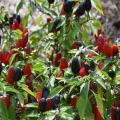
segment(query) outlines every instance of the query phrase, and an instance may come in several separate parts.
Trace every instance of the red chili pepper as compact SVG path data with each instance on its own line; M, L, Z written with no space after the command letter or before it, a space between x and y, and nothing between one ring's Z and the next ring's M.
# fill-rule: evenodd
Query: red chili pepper
M120 109L118 101L115 101L114 105L111 107L111 112L110 110L111 118L113 120L120 120Z
M24 99L24 104L19 103L18 105L21 110L23 110L28 102L27 99Z
M16 43L16 48L22 48L23 45L21 44L23 44L21 39L19 39Z
M50 98L47 98L46 101L46 111L50 110L51 108L52 103Z
M8 70L6 80L9 84L13 84L15 81L14 82L13 77L15 70L15 69L12 65Z
M90 89L94 91L97 91L98 89L97 84L92 82L90 82Z
M102 29L98 29L97 34L98 36L102 34Z
M119 49L117 45L115 44L114 43L111 47L113 52L113 55L117 54L119 51Z
M25 63L24 70L24 75L28 76L27 77L31 75L31 64L27 63L26 65Z
M52 19L51 18L48 14L47 19L47 23L50 23Z
M59 66L60 69L62 70L68 67L68 63L66 59L65 58L61 58Z
M113 55L113 52L111 46L109 44L105 43L103 48L103 52L106 57L109 57Z
M39 104L41 97L42 99L42 90L43 89L39 88L36 95L36 99Z
M103 68L104 64L105 63L101 61L101 62L98 63L98 68L101 70Z
M23 28L22 20L21 20L18 26L18 27L22 32Z
M78 49L79 47L78 42L74 42L71 47L73 49Z
M18 28L18 23L17 22L13 22L12 26L12 30L17 30Z
M71 100L70 105L74 107L75 106L76 106L78 99L76 95L73 95L71 98Z
M62 77L63 74L61 70L57 75L56 77L58 78Z
M84 77L86 75L86 71L85 67L81 67L79 73L80 76Z
M2 97L4 98L2 99L4 104L7 106L8 109L10 106L10 97L8 96L4 96L6 97Z
M60 51L56 53L54 61L54 64L58 65L60 60L62 56Z
M94 105L94 120L103 120L103 119L100 113L97 105Z
M33 80L27 79L26 84L31 91L33 90L32 81Z

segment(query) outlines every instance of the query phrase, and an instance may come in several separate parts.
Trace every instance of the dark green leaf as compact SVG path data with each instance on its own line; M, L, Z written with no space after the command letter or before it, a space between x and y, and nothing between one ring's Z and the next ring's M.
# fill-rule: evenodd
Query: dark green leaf
M18 5L16 10L18 14L19 11L22 7L24 3L24 0L20 0L19 4Z
M87 107L88 99L88 93L89 89L88 84L87 82L82 90L80 95L78 99L77 107L80 117L80 119L82 119L85 113L86 107ZM83 105L83 103L84 103L84 104Z

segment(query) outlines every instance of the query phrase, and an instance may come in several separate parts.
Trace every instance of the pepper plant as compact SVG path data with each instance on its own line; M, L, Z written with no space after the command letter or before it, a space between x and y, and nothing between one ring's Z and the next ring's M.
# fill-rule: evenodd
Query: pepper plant
M0 61L0 119L5 120L55 120L83 120L81 119L90 120L120 120L120 94L119 96L120 74L119 43L112 42L109 36L105 36L100 20L97 19L95 12L98 11L98 14L103 15L102 7L100 1L101 0L66 0L62 1L52 0L29 0L28 11L23 18L19 13L26 1L21 0L16 9L15 14L9 16L9 10L7 13L2 6L0 9L1 14L0 19L0 28L2 33L0 37L1 42ZM39 27L34 30L28 28L29 20L36 10L43 14L37 18L37 23Z

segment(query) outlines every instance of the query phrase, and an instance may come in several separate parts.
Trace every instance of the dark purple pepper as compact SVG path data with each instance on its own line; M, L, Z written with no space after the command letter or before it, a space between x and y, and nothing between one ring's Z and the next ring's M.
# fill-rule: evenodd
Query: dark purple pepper
M85 62L84 65L85 65L85 69L88 75L90 68L90 67L89 63Z
M109 69L108 74L111 78L114 78L116 75L115 71L111 70L110 71Z
M93 72L95 69L95 62L94 61L90 61L90 68Z
M84 8L88 13L90 11L92 7L91 0L85 0L84 4Z
M55 96L51 99L52 105L52 109L56 109L57 108L59 103L60 103L60 97L61 96L57 95Z
M0 75L1 73L3 68L2 63L0 60Z
M42 97L46 99L48 96L50 92L49 88L47 87L49 86L44 86L43 91Z
M61 19L56 19L53 24L53 28L58 28L61 22Z
M13 80L18 81L22 78L22 70L19 68L15 68L15 71L13 76Z
M55 0L48 0L49 5L50 4L53 4Z
M41 98L39 105L39 111L41 112L45 112L46 110L46 99L45 98Z
M28 95L28 103L32 103L36 102L36 101L35 97L29 94Z
M78 74L80 69L80 63L78 57L73 57L71 65L71 70L74 74Z
M114 115L115 119L113 120L120 120L120 108L118 107L116 107L115 110L115 117Z
M13 22L14 18L12 17L11 18L10 16L9 21L10 26Z
M75 12L75 15L79 17L80 16L84 15L85 12L84 5L85 4L81 3L80 4Z
M16 17L18 23L20 23L21 19L20 15L17 15L17 19Z
M2 36L0 34L0 45L1 47L2 40Z
M73 8L73 2L71 1L68 1L64 2L64 11L67 13L71 13L73 9L72 6Z

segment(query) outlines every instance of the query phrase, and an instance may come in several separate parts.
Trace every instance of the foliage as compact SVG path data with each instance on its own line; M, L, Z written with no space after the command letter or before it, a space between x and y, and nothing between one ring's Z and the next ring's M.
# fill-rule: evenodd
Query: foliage
M25 3L25 1L21 0L16 9L16 15L11 16L2 8L0 8L0 28L2 32L2 38L0 56L1 65L0 69L1 73L0 78L0 90L1 94L0 103L0 119L9 120L21 119L32 120L32 119L39 120L47 119L52 120L69 120L84 119L88 120L93 119L97 120L95 116L102 119L111 119L111 109L114 105L114 103L119 102L119 85L120 75L119 42L117 46L106 37L103 37L102 26L100 22L96 17L94 13L94 9L91 11L85 7L84 14L82 15L78 12L76 12L81 4L86 1L73 0L72 3L59 2L55 1L52 5L50 0L29 0L28 12L22 19L18 13ZM35 30L28 29L27 26L30 17L37 9L43 14L36 20L39 28ZM103 14L102 8L100 0L91 0L92 6L101 14ZM42 15L45 15L46 21L42 21ZM71 5L70 9L67 4ZM112 70L112 76L110 71L108 70ZM79 66L78 70L74 71ZM76 57L74 61L72 59ZM6 98L7 95L10 98ZM68 8L65 9L66 5Z

